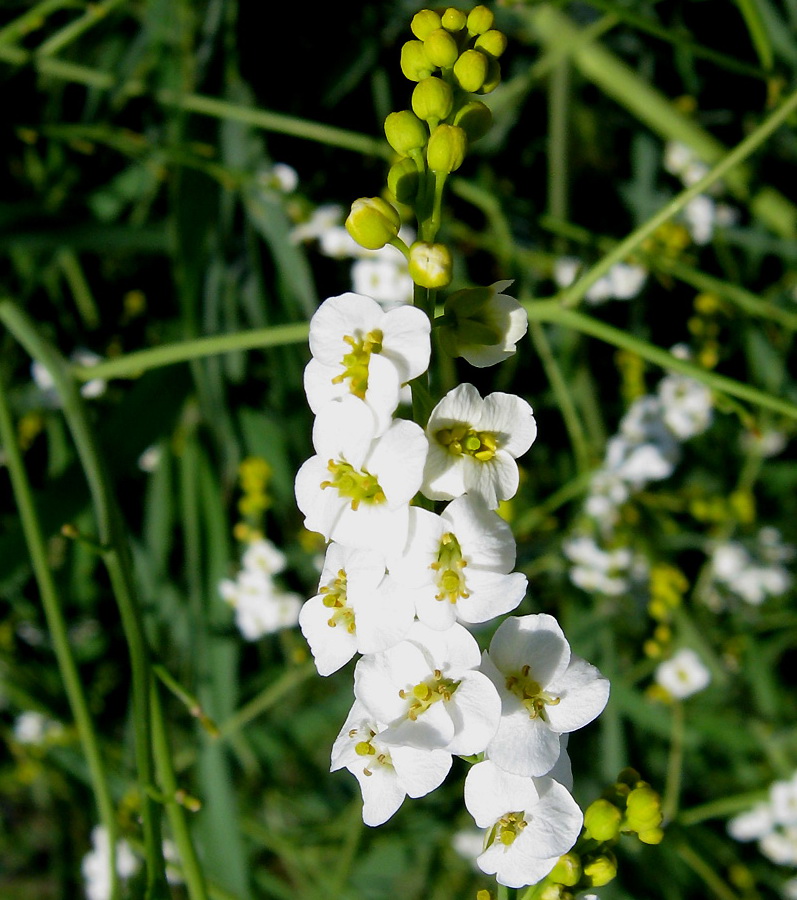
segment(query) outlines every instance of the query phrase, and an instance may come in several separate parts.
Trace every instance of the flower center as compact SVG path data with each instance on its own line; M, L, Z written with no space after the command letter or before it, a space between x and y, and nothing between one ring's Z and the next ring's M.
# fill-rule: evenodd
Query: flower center
M368 387L369 366L371 353L381 353L383 336L382 331L377 328L362 337L358 331L356 336L346 335L342 338L352 349L342 357L343 372L331 379L333 384L339 384L348 379L350 392L363 400Z
M333 479L321 482L321 488L333 487L337 489L340 496L350 500L352 510L356 511L360 503L379 504L386 502L386 497L375 476L365 471L357 471L349 462L329 460L328 467Z
M466 454L482 462L487 462L493 458L498 448L497 436L494 432L484 431L478 431L465 423L460 423L438 430L435 434L436 441L446 448L450 454L457 456Z
M354 612L347 604L347 579L345 569L340 569L336 578L327 585L321 588L319 593L323 595L322 605L334 611L328 620L328 625L333 628L342 625L348 633L354 634L356 630Z
M515 840L520 833L528 824L524 817L524 812L520 811L505 814L496 823L494 827L494 840L497 840L505 846L510 846Z
M506 677L506 688L520 698L523 705L529 712L529 717L533 719L539 717L546 721L545 710L546 705L556 706L561 699L544 690L538 682L529 677L530 666L524 665L518 674L512 674Z
M467 566L467 562L462 556L461 548L457 539L452 533L445 533L441 539L437 561L429 566L437 573L436 582L439 590L434 599L441 601L447 599L453 604L460 598L466 598L470 596L467 590L463 569Z
M415 721L419 716L439 700L449 701L461 682L447 678L443 678L440 670L436 669L433 674L433 680L416 684L410 691L400 690L398 696L409 701L407 716L411 721Z
M358 741L355 745L355 753L359 756L367 758L367 764L362 771L367 776L372 776L375 765L388 766L392 766L392 760L388 752L378 750L373 743L373 739L377 734L371 729L355 729L349 731L349 737L353 739L358 736L362 730L368 731L364 740Z

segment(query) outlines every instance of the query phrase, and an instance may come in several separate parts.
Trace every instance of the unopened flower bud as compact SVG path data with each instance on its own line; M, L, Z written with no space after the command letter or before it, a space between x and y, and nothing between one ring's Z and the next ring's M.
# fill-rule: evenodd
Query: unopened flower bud
M617 871L617 862L613 853L606 852L593 857L585 861L583 867L583 877L589 887L600 887L610 882L616 877Z
M429 9L423 9L414 15L410 25L411 31L419 40L424 41L434 31L441 28L441 16L436 12Z
M581 876L582 868L580 856L572 851L560 857L549 876L549 880L568 887L575 886L578 882Z
M639 782L640 786L633 789L628 795L626 802L626 808L624 828L635 832L646 831L660 826L662 819L661 798L646 782Z
M444 119L451 113L453 106L453 91L450 85L438 77L430 76L420 81L413 91L411 101L413 110L419 118L431 123L436 123Z
M478 5L471 10L467 17L467 27L470 34L475 35L483 34L492 28L494 23L494 15L490 9L483 5Z
M466 133L469 142L474 142L487 133L492 125L493 117L490 109L483 102L476 100L471 100L463 105L455 114L453 124L463 128Z
M442 16L442 26L450 32L459 32L464 28L467 20L466 14L461 10L453 7L449 7Z
M618 774L617 783L626 785L630 788L635 788L641 780L640 772L630 767L626 767Z
M461 127L444 124L440 124L435 128L430 137L427 149L427 162L431 171L438 173L450 174L461 166L467 152L467 137L465 131Z
M410 247L409 264L409 272L415 283L423 287L435 289L447 286L451 282L453 263L451 254L447 246L439 243L416 242Z
M453 67L454 75L460 87L464 90L473 93L482 88L488 75L488 59L486 55L477 50L466 50L457 60Z
M597 799L587 808L584 815L584 825L589 837L601 842L613 840L618 836L622 819L622 813L616 806L605 799Z
M639 840L648 845L654 845L658 844L664 839L664 831L659 827L649 829L637 832Z
M379 197L359 198L353 202L350 213L346 220L345 227L353 239L364 248L374 250L380 249L396 237L401 223L399 214L394 207Z
M455 40L450 33L443 28L439 28L432 32L424 41L424 50L428 60L436 66L443 68L448 68L452 66L459 56L459 49Z
M423 149L428 139L428 130L422 121L410 110L401 110L389 114L386 119L384 127L386 138L393 149L402 156L409 156L413 151Z
M419 40L413 40L405 43L401 48L400 66L403 74L408 80L418 82L431 75L435 67L426 56L423 43Z
M491 56L486 56L487 60L487 73L483 83L478 93L485 94L492 92L501 82L501 69L498 60Z
M502 32L492 29L478 36L475 42L475 47L485 53L494 58L500 57L506 49L508 41L506 35Z
M419 182L419 175L417 167L412 159L404 158L394 163L388 171L387 180L388 188L398 203L407 204L413 204L416 200Z

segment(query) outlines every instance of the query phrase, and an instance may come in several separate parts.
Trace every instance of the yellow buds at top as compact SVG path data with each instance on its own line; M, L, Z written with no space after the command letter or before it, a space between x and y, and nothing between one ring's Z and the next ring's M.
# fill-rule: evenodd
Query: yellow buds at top
M466 26L467 16L463 11L453 7L449 7L442 16L442 26L450 32L459 32Z
M550 881L567 887L571 887L576 885L580 879L582 870L581 861L580 856L576 853L570 852L560 857L549 876Z
M345 222L345 227L353 239L364 248L375 250L380 249L396 237L401 223L399 214L394 207L379 197L359 198L352 203L351 211Z
M409 156L413 151L422 149L426 144L428 137L428 132L426 127L420 119L410 110L403 110L391 113L386 118L384 127L386 138L393 149L402 156Z
M647 783L642 782L629 793L626 802L626 811L624 829L640 833L660 828L662 820L661 797Z
M475 42L475 48L480 50L485 53L494 58L500 57L506 49L508 43L507 38L502 32L492 29L478 36Z
M438 173L450 174L461 166L467 152L467 135L461 127L444 124L439 124L432 133L427 148L427 162L431 171Z
M434 126L441 120L446 119L453 110L453 91L450 85L439 78L432 76L421 80L413 91L411 103L413 110L417 116Z
M601 842L613 840L619 835L622 818L622 812L612 803L606 799L597 799L587 808L584 815L584 826L589 837Z
M410 28L413 33L419 40L424 41L434 31L442 27L441 16L435 11L428 9L424 9L416 13L411 22Z
M476 141L488 132L492 124L493 119L491 111L485 104L477 100L471 100L463 105L455 114L453 124L462 128L465 132L469 142Z
M464 90L473 93L482 88L488 75L488 58L478 50L466 50L456 61L453 68L455 78L460 87Z
M419 40L405 42L401 49L400 66L403 74L408 80L418 82L430 76L435 68L426 55L423 42Z
M444 244L421 242L416 242L410 246L409 265L409 272L415 283L423 287L434 289L446 287L450 283L452 276L453 261L450 251Z
M451 68L459 56L459 49L456 41L448 31L443 28L439 28L432 32L423 42L425 54L431 63L442 68Z
M494 15L490 9L483 5L480 5L473 8L467 16L467 26L468 30L471 35L480 35L493 28L494 20Z

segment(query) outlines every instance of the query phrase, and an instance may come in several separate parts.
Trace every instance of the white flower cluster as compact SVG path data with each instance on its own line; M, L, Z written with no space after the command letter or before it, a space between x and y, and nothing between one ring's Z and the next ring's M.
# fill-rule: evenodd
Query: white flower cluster
M102 825L93 827L91 835L92 849L83 857L81 869L84 881L87 900L108 900L111 896L111 849L107 830ZM140 862L133 852L127 841L121 839L116 842L115 856L117 873L120 879L125 880L134 876L140 867Z
M721 587L724 594L739 598L750 605L759 606L767 599L785 593L792 584L791 574L785 564L795 557L795 549L783 542L780 532L773 527L760 528L752 553L742 542L735 540L722 542L715 546L711 555L711 566L714 583Z
M254 641L263 636L297 624L302 600L298 594L285 591L272 577L283 571L286 565L285 555L265 538L251 542L242 556L242 567L235 579L223 579L219 585L219 592L223 600L233 607L237 626L246 640Z
M727 828L728 834L734 839L742 842L757 841L760 852L776 865L797 866L797 771L787 780L777 780L770 785L768 800L759 803L728 821Z
M371 827L385 823L408 797L423 797L444 782L454 756L485 756L468 772L464 802L479 826L487 830L479 867L505 885L517 887L540 881L577 839L583 816L568 791L570 772L564 744L567 734L593 720L607 703L609 684L593 666L573 654L554 617L542 614L507 619L498 628L485 654L467 628L512 611L522 602L527 578L513 571L517 549L509 525L494 512L500 501L513 497L518 487L517 458L528 450L537 435L532 408L518 396L498 392L482 398L475 387L463 383L447 394L431 412L426 427L395 416L403 386L426 371L430 360L430 321L422 309L404 305L385 311L372 299L354 293L326 299L312 319L305 383L309 405L316 415L313 431L315 454L302 465L295 480L296 497L307 527L330 540L318 591L301 609L300 624L322 676L337 671L359 652L354 674L354 704L332 749L332 771L346 767L358 780L363 794L363 820ZM428 501L448 501L441 513L412 503L419 490Z
M727 204L720 202L706 194L699 194L687 203L683 210L683 218L694 242L699 245L705 245L711 241L716 226L722 227L734 224L738 216L737 211ZM666 170L680 179L684 187L690 187L706 175L710 169L687 146L679 142L671 141L665 145L663 164ZM722 188L715 184L713 188L715 193Z
M20 744L34 746L42 746L53 741L57 741L63 737L65 733L64 727L60 722L54 721L39 711L29 710L20 714L15 721L13 731L15 740Z
M654 674L654 679L659 686L665 689L670 696L679 700L684 699L704 689L711 683L711 673L697 653L692 648L682 648L671 657L658 665Z
M612 299L627 300L637 296L643 288L649 274L646 268L637 264L619 262L612 266L606 274L591 285L583 297L589 305L600 305ZM569 287L581 274L583 263L575 257L561 257L554 263L554 282L561 288Z
M366 295L375 300L386 310L412 301L414 284L409 272L407 261L400 251L388 244L378 250L370 250L358 245L343 225L344 211L339 205L330 204L317 207L308 219L294 227L291 236L294 242L317 240L320 252L326 256L337 259L354 259L351 271L353 292ZM403 225L398 234L409 247L415 240L415 232Z

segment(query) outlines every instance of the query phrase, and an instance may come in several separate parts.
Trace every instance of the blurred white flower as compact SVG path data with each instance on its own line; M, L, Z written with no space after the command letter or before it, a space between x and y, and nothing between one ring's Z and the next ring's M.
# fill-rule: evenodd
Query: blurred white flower
M696 652L690 648L681 648L673 657L660 663L657 667L655 673L655 681L673 697L677 699L684 699L702 690L708 686L711 680L710 672Z

